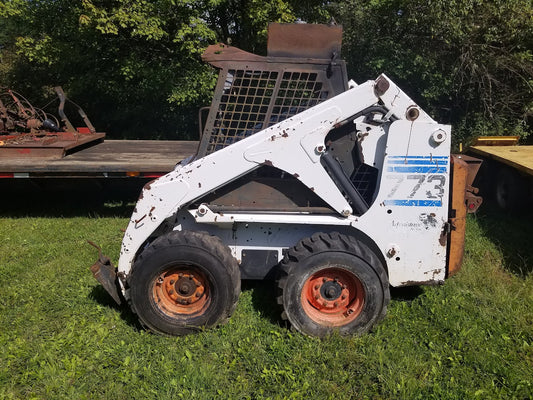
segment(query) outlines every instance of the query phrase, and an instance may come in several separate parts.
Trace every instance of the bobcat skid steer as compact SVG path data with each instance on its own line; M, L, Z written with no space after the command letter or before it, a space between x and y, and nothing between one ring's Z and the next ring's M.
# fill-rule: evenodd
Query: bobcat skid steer
M342 30L337 26L272 24L269 29L268 57L262 57L223 45L210 46L203 59L220 70L218 82L196 155L179 163L173 171L145 185L124 235L117 270L103 254L91 269L95 276L118 303L127 301L144 326L161 334L180 335L223 322L232 314L239 296L241 279L276 279L279 290L277 301L283 308L282 317L303 334L321 337L335 330L341 334L364 333L383 318L390 298L389 287L441 283L461 267L466 212L475 210L481 202L470 185L476 173L459 157L450 156L451 127L434 121L385 75L360 84L347 80L345 63L339 58Z

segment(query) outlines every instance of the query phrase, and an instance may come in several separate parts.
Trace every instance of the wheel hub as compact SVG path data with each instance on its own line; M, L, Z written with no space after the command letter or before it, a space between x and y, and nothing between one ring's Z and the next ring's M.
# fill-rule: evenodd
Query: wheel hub
M160 307L171 313L180 314L191 314L199 312L205 308L209 302L208 282L202 273L192 268L175 269L168 271L160 275L154 286L154 298Z
M320 270L308 278L304 284L302 292L302 304L303 308L310 318L319 323L331 326L342 326L354 320L361 313L364 303L365 292L361 282L355 275L342 268L333 267Z
M175 291L180 295L184 297L189 297L193 295L194 294L196 290L196 286L193 281L193 278L189 276L190 277L184 278L180 278L175 284Z
M339 285L338 281L327 281L321 286L320 291L321 296L327 300L332 301L339 298L341 295L343 288Z

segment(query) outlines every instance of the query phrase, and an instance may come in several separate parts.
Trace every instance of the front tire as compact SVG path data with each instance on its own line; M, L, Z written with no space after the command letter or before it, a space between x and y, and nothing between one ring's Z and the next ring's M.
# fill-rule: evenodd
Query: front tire
M312 336L322 337L336 331L344 335L364 333L384 318L390 298L388 278L380 260L368 247L354 238L336 233L327 234L319 233L301 241L289 251L281 264L281 277L278 284L282 296L277 300L283 304L284 311L282 316L289 321L294 328L303 333Z
M187 231L173 231L158 238L145 249L135 262L130 281L130 295L132 307L144 326L157 333L172 335L184 335L206 327L210 327L226 321L235 309L240 291L240 273L238 265L228 248L217 237L202 233Z

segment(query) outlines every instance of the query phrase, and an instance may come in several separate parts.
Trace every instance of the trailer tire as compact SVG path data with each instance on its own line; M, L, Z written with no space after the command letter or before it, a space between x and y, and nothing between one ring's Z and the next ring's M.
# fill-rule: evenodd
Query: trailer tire
M341 335L360 334L366 332L383 319L390 299L388 277L380 259L369 247L352 237L335 233L318 233L309 238L305 238L287 252L280 266L280 277L278 284L280 295L277 302L283 305L282 317L288 320L294 328L304 334L311 336L323 337L336 331Z
M519 209L524 206L527 198L527 185L524 179L515 171L506 167L502 167L498 172L496 176L496 183L494 191L494 195L497 205L504 210L510 211L512 210Z
M157 333L169 335L183 335L226 322L235 309L240 291L240 272L237 262L229 250L218 237L191 231L173 231L156 239L143 251L135 262L130 281L130 301L133 309L143 326Z

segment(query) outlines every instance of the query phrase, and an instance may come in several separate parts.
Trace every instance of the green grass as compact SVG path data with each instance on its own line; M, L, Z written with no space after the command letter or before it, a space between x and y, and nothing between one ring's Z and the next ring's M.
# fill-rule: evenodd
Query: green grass
M109 296L93 279L88 268L96 258L95 250L85 243L88 238L102 245L105 252L116 261L129 207L109 207L91 212L90 217L75 208L40 211L39 203L28 216L4 211L0 226L0 399L77 399L92 398L127 399L205 398L240 399L283 398L306 399L317 398L476 399L533 398L533 263L531 214L525 217L499 216L489 210L469 219L463 270L442 286L393 290L389 312L384 322L368 335L346 338L336 336L321 340L305 337L286 328L279 320L279 313L274 302L272 284L245 282L236 311L228 325L180 338L159 337L142 330L128 309L114 306Z

